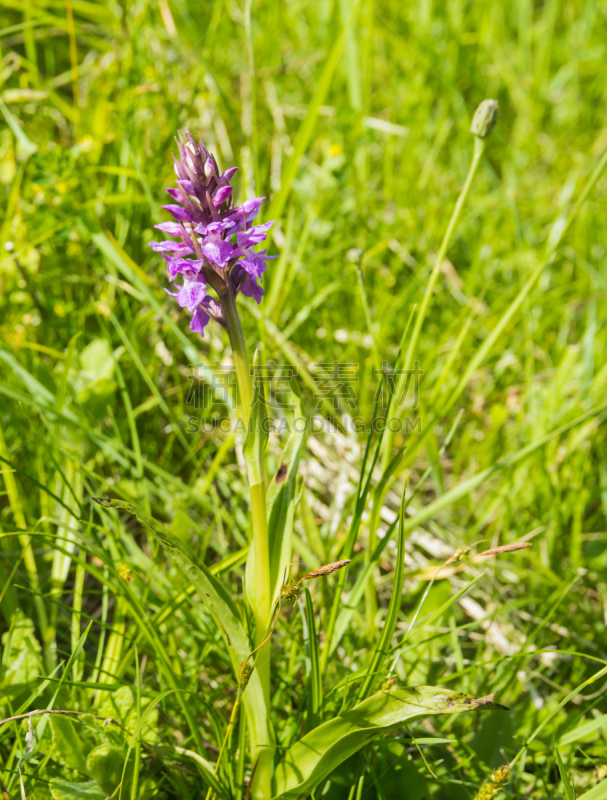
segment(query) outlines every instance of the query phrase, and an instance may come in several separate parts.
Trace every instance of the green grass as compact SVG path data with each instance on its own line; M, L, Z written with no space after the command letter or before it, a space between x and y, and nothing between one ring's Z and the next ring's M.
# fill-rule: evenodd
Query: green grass
M189 434L188 364L229 360L229 345L218 325L197 339L166 294L163 261L148 247L172 178L173 135L188 126L215 153L222 168L238 164L235 197L269 196L263 219L276 219L262 305L240 305L247 342L268 360L297 369L306 415L372 418L380 362L394 364L401 339L406 350L439 248L473 154L470 119L485 97L498 99L501 112L447 251L414 351L424 375L417 411L423 431L393 438L394 453L407 446L389 481L379 482L391 454L383 449L362 508L357 487L365 440L354 432L310 436L301 469L305 488L296 513L292 578L353 551L349 570L317 581L275 627L273 710L282 748L355 701L388 618L395 627L388 667L399 684L434 684L480 696L495 692L509 712L437 717L381 739L339 768L317 798L472 798L495 767L517 760L500 797L607 799L607 752L607 703L603 694L607 659L607 361L606 175L583 195L607 147L607 16L595 0L475 3L383 0L233 3L180 0L113 4L68 0L8 0L0 13L0 188L2 208L0 246L0 544L0 718L47 707L115 717L129 732L85 718L73 723L36 718L37 746L22 768L28 798L50 798L50 779L83 780L89 747L109 747L123 762L97 761L109 787L117 785L132 742L122 797L198 799L212 781L201 758L215 764L238 688L221 638L191 587L134 519L95 506L91 498L113 496L133 503L162 522L240 599L249 531L247 483L230 438L219 431ZM357 409L315 409L313 363L358 363ZM27 723L0 725L0 778L16 798ZM408 502L403 602L390 604L396 559L396 533L379 553L378 538L396 517L406 482ZM241 723L234 728L220 774L241 799L250 775ZM453 551L481 542L475 550L527 540L533 547L481 562L471 557L437 571ZM272 475L280 465L281 436L272 434L267 452ZM225 417L231 410L218 400L212 413ZM363 250L359 274L352 248Z

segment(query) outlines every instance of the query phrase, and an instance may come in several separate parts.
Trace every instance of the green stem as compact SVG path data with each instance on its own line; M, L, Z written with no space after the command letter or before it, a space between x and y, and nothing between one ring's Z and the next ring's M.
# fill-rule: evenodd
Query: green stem
M237 309L235 297L230 287L227 293L221 298L223 311L227 322L227 329L235 363L240 402L245 429L247 430L253 397L253 386L250 373L250 368L244 335Z
M266 635L271 613L269 544L265 497L265 482L263 470L249 470L249 482L251 506L252 542L254 557L254 584L246 587L255 622L255 647L259 646ZM227 294L221 298L234 358L244 427L248 430L254 396L247 350L234 294L229 287ZM251 797L263 800L271 797L271 775L274 748L266 746L260 747L252 741L252 757L255 770L251 792ZM255 664L261 682L267 709L270 702L271 638L258 652ZM254 472L259 477L251 479ZM268 742L272 733L268 730Z
M400 375L395 397L397 401L403 390L408 371L410 370L421 331L438 277L455 229L459 221L461 213L473 183L475 175L485 147L485 139L475 136L473 156L465 183L458 198L445 233L434 265L425 292L406 353L403 366L403 374ZM383 455L384 466L389 463L393 445L394 434L388 429L385 439L385 449Z
M485 139L474 135L474 148L473 155L466 180L457 200L438 252L413 329L403 364L403 371L398 380L395 393L395 401L397 402L403 391L408 374L412 366L416 349L422 328L440 272L441 266L445 258L455 230L471 188L485 147ZM374 630L374 621L376 610L375 586L371 578L366 589L366 611L370 630ZM382 459L384 472L390 462L393 448L394 434L389 428L385 435ZM373 548L379 516L380 506L371 518L369 552L373 552ZM377 503L383 503L383 495L377 498Z

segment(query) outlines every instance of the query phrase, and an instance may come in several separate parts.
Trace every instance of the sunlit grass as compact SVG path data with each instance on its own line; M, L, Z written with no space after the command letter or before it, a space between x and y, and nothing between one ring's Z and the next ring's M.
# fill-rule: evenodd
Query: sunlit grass
M266 274L263 305L240 310L249 346L262 345L263 358L297 370L306 414L334 416L335 433L310 436L302 467L305 488L296 513L293 578L341 557L354 529L349 570L318 582L277 624L273 708L286 748L311 726L354 702L382 631L394 580L396 517L406 480L409 495L403 598L391 643L392 677L405 684L436 684L480 696L495 692L509 712L434 718L384 739L341 767L326 789L328 797L472 798L493 769L519 756L503 796L556 797L574 787L578 797L606 776L604 677L584 687L604 666L607 475L605 456L605 177L600 177L583 205L576 206L605 151L605 16L593 0L517 4L253 3L249 26L244 5L165 0L152 4L10 2L2 10L0 313L1 600L2 654L0 708L2 718L48 707L112 715L132 732L151 700L158 709L149 734L136 737L123 796L199 798L209 774L188 752L214 763L224 738L237 687L220 637L191 587L134 520L93 506L92 497L119 497L160 519L236 596L240 597L249 533L247 485L231 439L220 431L189 434L189 364L227 362L230 352L218 327L196 339L166 297L163 264L149 248L172 175L173 134L187 127L200 134L224 167L238 163L237 196L268 195L276 260ZM394 435L394 451L407 446L390 482L378 488L379 466L362 510L355 505L365 437L336 430L345 413L371 420L381 360L393 365L408 321L421 302L474 148L469 126L474 109L485 96L498 99L501 113L440 269L415 351L424 376L417 410L423 434ZM77 780L82 761L48 757L54 726L38 721L38 748L23 767L28 797L47 798L52 779ZM357 365L356 408L316 408L313 364L334 361ZM12 797L19 796L18 762L25 749L26 722L0 728L1 777ZM233 733L221 776L241 799L249 776L242 724ZM479 561L473 553L519 540L532 543L523 551ZM105 728L91 721L74 729L83 742L100 746ZM274 433L269 444L270 475L279 467L282 438ZM478 543L466 558L437 571L455 550ZM109 733L125 757L130 737L117 728ZM212 413L228 417L234 410L218 399ZM311 647L310 621L315 620L320 652Z

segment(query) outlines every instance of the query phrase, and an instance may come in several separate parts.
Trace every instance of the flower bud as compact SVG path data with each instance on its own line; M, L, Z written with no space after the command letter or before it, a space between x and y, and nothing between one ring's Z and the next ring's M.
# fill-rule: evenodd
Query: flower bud
M473 118L470 129L471 133L483 139L490 135L497 121L499 105L497 101L492 99L485 99L478 107Z
M208 157L205 162L204 167L204 173L206 178L209 179L216 175L215 165L210 157Z
M346 257L350 263L356 264L360 264L364 256L364 251L360 248L351 248L346 252Z

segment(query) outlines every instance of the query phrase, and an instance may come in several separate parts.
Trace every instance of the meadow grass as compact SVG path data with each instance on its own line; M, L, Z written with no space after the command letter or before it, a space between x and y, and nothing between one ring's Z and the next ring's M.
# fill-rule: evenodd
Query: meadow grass
M120 725L35 719L36 749L21 766L27 798L78 798L72 783L82 780L85 743L124 754L119 764L100 759L86 770L115 787L131 744L122 798L198 798L213 792L244 799L249 776L243 723L228 727L237 689L223 641L189 582L134 518L93 505L92 497L119 497L162 521L221 581L232 597L240 599L250 532L241 434L199 429L188 364L231 364L227 339L213 322L201 340L166 296L163 261L148 248L172 179L173 135L189 127L216 155L223 169L237 163L236 196L268 195L263 219L276 219L262 305L240 304L246 340L268 360L296 372L306 416L323 415L334 428L309 435L301 464L302 492L295 519L293 578L338 558L352 558L348 570L315 581L275 625L272 705L282 749L365 694L379 643L390 652L388 679L406 685L433 684L479 696L494 694L510 711L441 716L400 729L344 763L315 795L330 798L472 798L495 768L514 762L508 783L485 784L483 796L607 799L607 633L606 284L605 231L606 74L607 9L595 0L559 0L480 3L321 0L294 2L7 0L1 10L0 169L2 208L0 247L0 524L1 719L44 708L90 712ZM348 415L371 422L382 362L394 365L401 341L407 358L412 357L424 372L417 407L402 412L420 421L411 433L386 437L374 463L376 435L361 475L366 437L347 428ZM498 99L501 111L443 258L436 259L475 147L469 128L474 109L486 97ZM316 401L315 363L356 366L355 406ZM0 779L15 798L28 727L26 720L0 726ZM394 601L398 509L407 485L404 591L400 605ZM270 434L268 472L276 473L285 436ZM207 419L235 415L231 397L216 396ZM518 541L532 547L482 559L477 553ZM228 749L213 784L212 770L225 741Z

